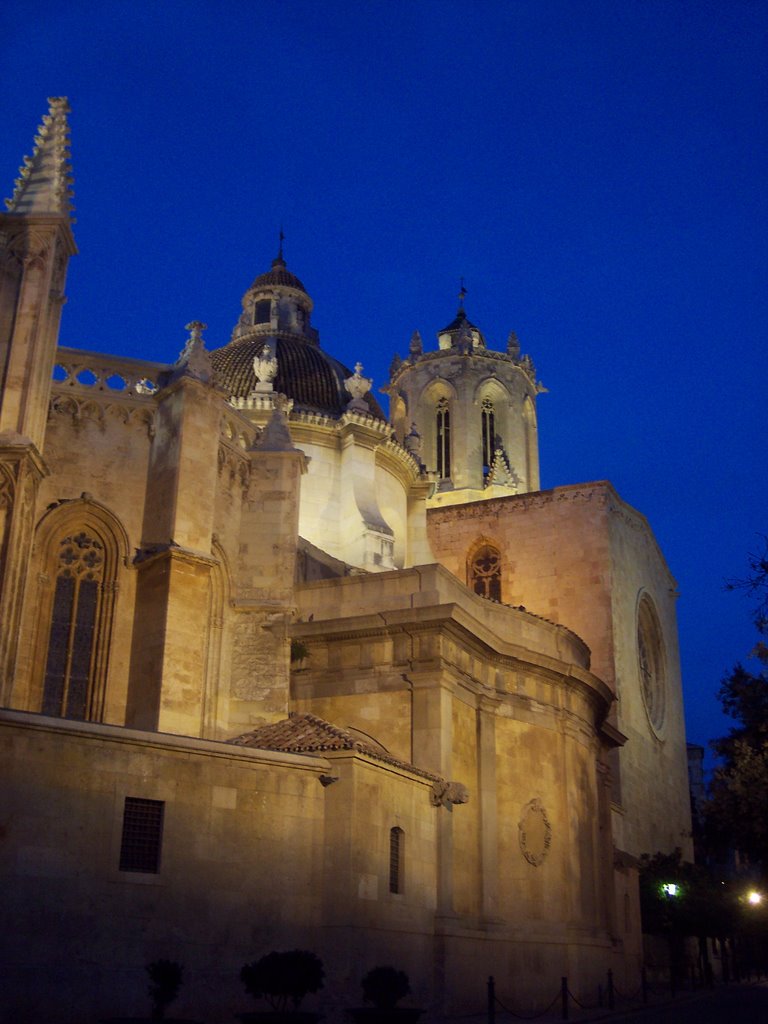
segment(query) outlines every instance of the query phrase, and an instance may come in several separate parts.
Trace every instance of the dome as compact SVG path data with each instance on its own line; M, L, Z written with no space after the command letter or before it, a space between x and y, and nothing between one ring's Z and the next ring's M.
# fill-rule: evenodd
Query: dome
M251 286L251 291L278 287L286 287L293 288L306 293L303 283L293 274L287 270L286 263L281 254L273 260L271 269L257 277Z
M278 336L273 341L279 370L273 384L275 392L284 394L293 400L296 411L311 411L338 418L345 412L351 397L344 387L344 381L353 375L352 371L317 346L308 344L299 336ZM254 391L256 380L253 365L254 358L260 357L268 340L266 336L250 336L211 352L215 383L231 397L246 398ZM375 398L368 392L365 399L372 417L386 421L386 417Z

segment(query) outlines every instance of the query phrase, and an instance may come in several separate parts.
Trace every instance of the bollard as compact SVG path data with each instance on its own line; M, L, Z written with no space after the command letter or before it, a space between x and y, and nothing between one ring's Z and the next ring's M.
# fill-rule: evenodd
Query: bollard
M488 1020L488 1024L494 1024L495 1018L495 982L493 976L489 976L487 984L487 998Z
M647 1004L648 1000L648 992L647 973L644 964L641 968L641 980L642 1000L643 1004Z
M568 986L567 977L561 977L561 1011L563 1020L568 1020Z
M614 991L613 974L612 969L608 969L607 976L608 1005L610 1010L613 1010L615 1001Z

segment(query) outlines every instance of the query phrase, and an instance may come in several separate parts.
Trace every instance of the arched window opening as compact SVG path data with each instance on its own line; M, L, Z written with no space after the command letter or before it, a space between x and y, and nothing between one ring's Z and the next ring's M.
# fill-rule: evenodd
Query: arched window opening
M94 672L95 637L100 617L104 579L105 554L102 542L84 531L69 535L60 541L55 576L55 589L44 680L42 710L46 714L81 720L93 717L95 696L92 684Z
M450 431L450 412L447 398L441 398L438 402L436 408L436 464L438 477L445 480L451 476Z
M493 462L496 441L494 407L492 401L488 398L484 398L482 402L481 413L482 443L482 460L483 476L485 480L490 473Z
M256 303L255 307L254 324L260 324L269 323L271 319L271 300L263 300Z
M389 889L391 893L399 894L403 892L404 846L404 831L397 826L390 829Z
M475 593L484 598L498 602L501 602L501 556L499 551L490 545L485 545L476 552L470 563L468 584Z

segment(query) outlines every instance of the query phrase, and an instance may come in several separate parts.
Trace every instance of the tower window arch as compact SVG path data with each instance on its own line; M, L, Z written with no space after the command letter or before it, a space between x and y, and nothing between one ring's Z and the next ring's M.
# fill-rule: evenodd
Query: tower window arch
M447 398L441 398L436 404L436 465L438 477L445 480L451 476L451 467L450 408Z
M271 300L262 300L257 302L255 306L254 319L254 324L262 324L269 323L271 319Z
M484 598L498 602L501 602L501 555L497 548L489 544L484 544L476 551L469 561L468 568L468 585L475 593Z
M482 400L481 411L482 458L483 475L486 479L490 472L493 461L496 444L495 440L496 436L494 405L490 398L486 397Z

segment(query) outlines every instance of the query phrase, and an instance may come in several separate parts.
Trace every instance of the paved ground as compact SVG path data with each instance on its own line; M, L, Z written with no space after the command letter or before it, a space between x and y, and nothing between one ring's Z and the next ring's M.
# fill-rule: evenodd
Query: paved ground
M569 1006L569 1024L588 1024L595 1021L604 1024L722 1024L768 1024L768 982L761 983L721 986L715 989L681 993L674 999L656 996L651 1006L618 1007L612 1012L606 1009L581 1010ZM517 1024L524 1020L535 1021L539 1024L554 1024L563 1020L559 1001L550 1012L535 1018L529 1015L518 1016L498 1009L495 1016L495 1024ZM446 1024L487 1024L487 1016L451 1018Z

